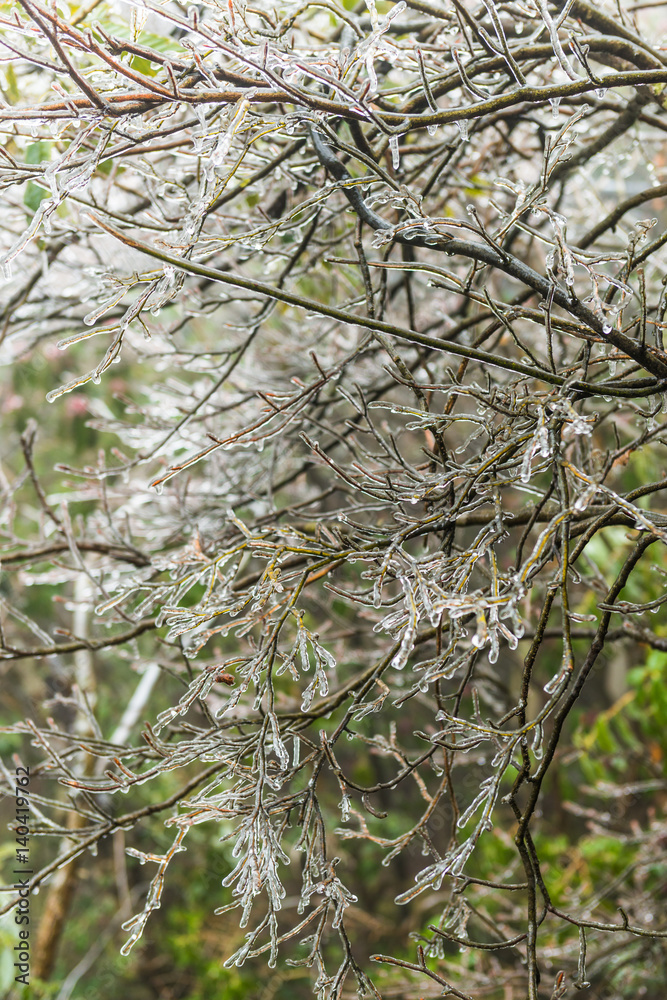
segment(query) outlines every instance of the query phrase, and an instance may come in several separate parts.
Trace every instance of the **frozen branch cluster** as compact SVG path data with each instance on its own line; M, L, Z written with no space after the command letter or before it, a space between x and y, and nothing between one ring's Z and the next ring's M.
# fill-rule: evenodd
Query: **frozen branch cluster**
M175 838L165 855L129 849L142 864L157 865L143 910L126 923L125 954L141 936L192 829L206 822L234 849L213 908L234 911L247 936L228 963L264 956L312 968L315 992L333 1000L349 990L380 996L346 922L360 896L348 848L360 842L394 872L396 903L405 905L418 939L418 962L378 957L463 998L507 977L536 1000L540 983L584 982L587 935L599 950L608 932L642 942L667 933L638 913L610 918L595 898L553 902L538 845L543 804L593 675L611 649L667 647L660 625L640 627L635 616L663 605L647 593L648 551L661 565L667 533L664 493L667 275L664 153L667 59L648 18L584 0L259 3L98 3L63 13L56 4L16 0L0 16L2 264L0 359L18 367L48 358L50 415L83 398L89 427L105 437L97 458L80 468L62 461L43 487L34 427L23 433L23 471L3 471L2 563L14 582L2 605L1 660L59 662L84 649L128 691L138 663L156 664L162 675L117 742L81 693L68 703L88 729L29 718L3 728L36 747L36 772L61 781L81 822L67 825L57 785L38 799L37 831L70 844L35 876L34 885L115 830L132 831L160 811ZM451 944L517 956L513 973L500 963L452 984L438 963ZM482 879L474 858L499 828L513 854L502 875ZM541 934L570 928L583 957L570 968L571 944L558 955L566 980L540 956ZM28 611L36 587L60 593L58 628ZM76 580L83 580L90 635L81 636L67 626ZM159 807L142 789L168 775L176 791ZM17 497L33 489L29 532Z

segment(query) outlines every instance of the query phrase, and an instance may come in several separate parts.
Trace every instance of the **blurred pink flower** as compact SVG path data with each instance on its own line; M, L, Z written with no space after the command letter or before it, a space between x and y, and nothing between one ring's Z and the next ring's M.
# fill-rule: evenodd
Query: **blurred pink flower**
M71 394L67 399L65 406L66 415L70 418L79 417L86 415L88 411L88 402L86 396L82 394Z
M4 399L0 408L0 412L4 414L8 414L17 410L23 406L24 401L22 396L15 393L12 393Z

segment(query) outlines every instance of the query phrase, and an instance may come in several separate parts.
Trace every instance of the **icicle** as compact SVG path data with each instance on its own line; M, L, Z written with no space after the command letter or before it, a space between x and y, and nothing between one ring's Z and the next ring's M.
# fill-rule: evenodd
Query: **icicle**
M389 145L392 155L392 165L395 170L399 169L400 165L400 157L398 143L398 136L390 136Z
M469 137L469 123L467 119L462 120L457 120L455 123L459 131L462 141L467 141Z

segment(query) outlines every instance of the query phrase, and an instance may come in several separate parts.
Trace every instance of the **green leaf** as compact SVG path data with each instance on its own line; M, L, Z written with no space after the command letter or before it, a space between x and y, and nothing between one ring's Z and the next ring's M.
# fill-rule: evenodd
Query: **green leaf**
M15 73L13 68L11 62L5 64L4 70L5 78L7 86L5 92L5 96L10 104L14 104L18 102L20 95Z
M48 191L33 181L28 181L23 200L25 206L33 212L37 210L41 202L47 195Z
M131 62L132 69L148 77L153 77L157 74L157 69L153 62L140 56L135 56Z
M39 164L50 159L51 149L52 143L42 140L29 144L25 154L25 162L28 164ZM29 180L27 184L25 193L23 199L24 204L31 212L35 212L41 202L47 195L47 189L37 182L33 180Z
M50 160L51 143L43 140L29 144L26 150L25 161L28 164L39 164L46 160Z

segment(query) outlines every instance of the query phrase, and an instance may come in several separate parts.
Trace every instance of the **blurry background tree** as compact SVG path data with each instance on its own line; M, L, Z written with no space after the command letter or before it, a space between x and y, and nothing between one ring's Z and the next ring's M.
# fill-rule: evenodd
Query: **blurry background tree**
M1 746L9 797L17 759L30 764L35 892L31 997L144 998L428 997L520 999L664 997L665 976L667 652L665 456L667 223L665 4L471 0L143 3L18 0L0 5L2 318ZM0 989L12 991L12 824L2 850L7 882Z

